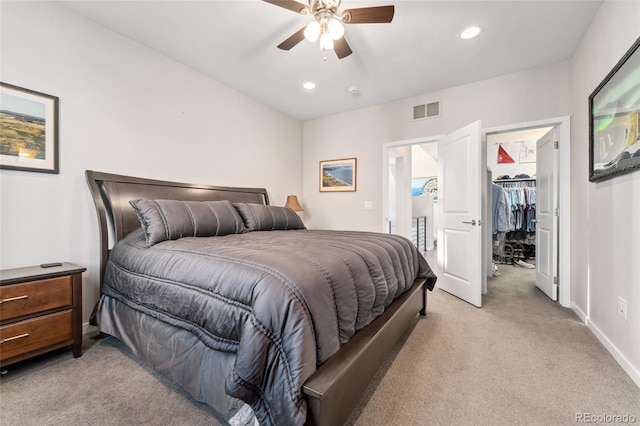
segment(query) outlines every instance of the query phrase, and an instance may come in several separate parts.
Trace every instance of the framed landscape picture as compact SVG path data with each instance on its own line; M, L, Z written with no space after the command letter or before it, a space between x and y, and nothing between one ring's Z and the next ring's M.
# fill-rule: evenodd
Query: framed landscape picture
M0 82L0 168L7 169L51 173L58 173L58 98L53 96L12 85Z
M356 191L357 159L355 158L324 161L320 161L319 174L319 188L320 192L337 192Z
M589 97L589 181L597 182L640 169L640 37L610 72Z

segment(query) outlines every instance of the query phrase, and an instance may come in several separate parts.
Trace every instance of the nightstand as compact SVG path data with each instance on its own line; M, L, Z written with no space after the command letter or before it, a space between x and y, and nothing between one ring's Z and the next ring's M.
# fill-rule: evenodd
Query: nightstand
M0 365L5 366L55 349L71 346L74 357L81 357L82 333L82 273L87 269L70 263L62 263L62 265L46 268L38 266L0 270Z

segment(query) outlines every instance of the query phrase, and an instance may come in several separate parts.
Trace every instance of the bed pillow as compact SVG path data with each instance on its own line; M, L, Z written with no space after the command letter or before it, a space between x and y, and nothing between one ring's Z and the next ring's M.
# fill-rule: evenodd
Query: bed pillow
M291 208L249 203L233 203L242 218L247 231L295 230L298 229L306 229L300 217Z
M247 232L243 221L234 207L229 201L189 201L167 200L149 200L137 199L129 202L134 209L140 221L145 234L147 248L159 242L167 240L175 240L183 237L194 236L201 237L220 236Z

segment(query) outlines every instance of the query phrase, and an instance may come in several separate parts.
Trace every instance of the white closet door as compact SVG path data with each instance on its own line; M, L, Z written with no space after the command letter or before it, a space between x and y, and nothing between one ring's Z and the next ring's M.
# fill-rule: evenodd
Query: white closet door
M558 245L557 240L557 218L556 214L558 202L557 193L557 178L555 172L557 161L557 150L554 145L557 140L554 128L537 141L536 178L536 262L536 284L551 300L557 301L558 285L554 282L557 278Z

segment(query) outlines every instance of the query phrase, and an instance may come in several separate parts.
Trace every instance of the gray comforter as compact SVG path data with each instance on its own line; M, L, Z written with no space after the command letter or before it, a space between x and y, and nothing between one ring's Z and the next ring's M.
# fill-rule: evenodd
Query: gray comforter
M426 261L407 238L392 235L356 232L295 230L285 231L253 232L214 237L192 237L163 242L146 249L142 232L134 232L115 245L106 270L103 292L135 309L196 334L210 348L237 354L234 371L226 380L226 393L250 404L261 423L266 425L303 424L306 418L306 406L301 387L318 366L338 350L356 331L370 323L397 297L410 288L416 277L426 277L428 288L433 289L435 277Z

